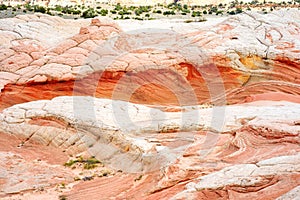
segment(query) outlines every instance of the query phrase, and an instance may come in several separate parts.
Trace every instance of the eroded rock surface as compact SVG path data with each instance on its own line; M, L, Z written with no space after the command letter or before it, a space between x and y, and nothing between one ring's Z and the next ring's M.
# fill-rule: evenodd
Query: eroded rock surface
M62 166L68 159L68 155L57 148L42 145L32 140L25 143L19 138L14 135L12 135L5 133L0 133L1 138L0 141L0 158L1 162L0 167L0 198L9 198L14 199L14 196L20 194L33 191L45 191L49 188L55 187L62 183L67 184L73 182L74 173ZM53 197L59 196L57 195Z
M190 183L185 187L189 188L174 198L184 198L197 199L205 197L209 190L212 191L210 195L219 195L224 198L235 199L248 199L252 198L263 199L274 199L284 192L291 190L299 185L300 170L299 161L300 156L298 154L290 156L283 156L275 157L252 164L242 164L224 168L221 170L201 177L199 183Z
M0 110L0 173L0 198L9 199L57 199L59 195L65 195L67 199L96 199L100 196L106 199L113 197L118 199L292 199L299 196L300 110L299 104L300 12L295 9L277 11L264 15L252 12L226 18L221 22L184 24L177 22L172 26L157 28L161 21L148 21L150 29L135 30L122 24L103 18L73 21L39 14L18 16L12 19L0 20ZM77 179L77 174L93 173L63 166L67 159L82 156L94 156L115 173L104 170L99 174L97 169L93 175Z
M297 9L276 11L263 15L252 12L227 18L223 22L212 25L199 23L190 25L191 31L187 33L183 29L190 28L186 24L174 23L174 32L172 27L144 29L140 30L122 31L117 24L104 18L89 20L70 21L44 15L27 15L1 21L1 58L0 84L2 89L1 98L1 109L15 104L40 99L50 99L57 96L74 95L84 95L117 99L139 103L165 105L192 105L202 103L220 104L218 102L239 103L260 100L278 100L283 99L294 102L299 102L299 60L300 56L299 31L300 15Z
M183 112L168 112L132 103L89 97L58 97L52 100L37 101L16 105L3 111L0 115L1 121L0 131L20 138L25 143L33 140L43 145L57 147L69 154L73 155L84 152L94 156L116 170L133 173L155 174L161 178L157 185L150 188L142 188L144 192L154 192L154 195L159 195L159 191L174 186L183 181L195 181L199 177L210 182L210 186L204 182L194 186L199 191L204 185L207 189L222 190L225 196L229 194L225 186L241 187L246 191L258 185L262 187L272 187L277 181L271 181L270 174L279 177L294 177L295 182L277 193L274 197L287 192L299 183L299 158L300 128L297 124L299 117L300 108L298 104L283 102L276 103L266 102L271 105L254 105L248 104L236 106L217 107L207 108L200 106L194 106L182 107ZM181 192L170 193L167 195L189 195L190 190ZM232 170L231 177L223 177L222 172ZM215 178L219 176L224 178L211 182L210 177ZM239 176L235 169L240 169L243 177ZM237 188L236 198L242 197ZM268 168L270 161L275 162L272 167ZM160 173L156 173L160 169L165 169ZM218 170L215 175L210 173ZM200 176L207 174L208 178ZM249 168L249 175L245 170ZM259 189L253 189L254 193ZM256 169L257 174L253 173Z

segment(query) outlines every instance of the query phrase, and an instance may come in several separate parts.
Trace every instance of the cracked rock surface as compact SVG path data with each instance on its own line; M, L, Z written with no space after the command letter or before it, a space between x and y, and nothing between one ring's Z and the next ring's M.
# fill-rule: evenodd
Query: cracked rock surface
M158 169L165 169L162 173L156 175L162 177L155 187L151 188L155 195L160 195L157 191L173 187L183 180L194 182L200 178L200 183L187 184L188 190L178 191L174 198L192 194L198 196L197 192L205 189L214 190L220 190L227 195L234 195L228 192L228 187L238 187L233 192L236 198L243 197L239 192L258 191L261 187L268 191L268 186L281 181L280 177L294 177L295 181L291 185L296 186L299 182L299 139L300 128L296 123L299 118L300 108L298 104L285 102L272 103L267 101L267 105L255 105L249 104L207 108L196 106L182 107L184 112L169 112L136 104L120 101L87 97L58 97L51 100L35 101L23 104L19 104L4 110L0 115L1 121L0 132L15 136L26 142L36 142L42 145L56 147L71 155L86 152L95 157L114 169L129 173L156 174ZM219 120L223 120L222 126L218 126L218 121L212 121L215 114L224 114ZM292 188L288 187L281 190L277 194L282 194Z
M0 41L0 66L1 109L20 103L42 99L51 99L57 96L86 95L102 98L110 98L143 104L166 105L191 105L207 103L211 104L220 101L231 104L263 100L285 100L299 103L299 91L300 25L299 10L295 9L277 11L264 15L253 12L249 12L208 23L187 24L178 22L171 25L163 21L154 21L142 22L141 28L132 29L127 22L114 22L105 18L85 19L73 21L39 14L33 15L24 15L9 19L1 20ZM226 99L219 95L226 92ZM16 94L22 94L20 99ZM157 26L162 25L163 29Z
M299 197L300 173L300 89L299 85L300 33L300 11L296 9L275 11L268 14L250 12L200 23L169 22L161 20L137 22L123 21L116 22L106 18L71 20L40 14L18 16L0 21L0 199L56 199L65 197L70 199L186 199L294 199Z

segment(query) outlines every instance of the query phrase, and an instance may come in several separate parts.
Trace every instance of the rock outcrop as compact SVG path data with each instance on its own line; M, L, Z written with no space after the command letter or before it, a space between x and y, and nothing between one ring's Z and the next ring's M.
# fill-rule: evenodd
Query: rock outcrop
M15 195L21 195L27 192L36 191L36 194L40 192L44 191L48 188L52 188L62 183L66 184L74 182L74 173L71 171L63 167L62 164L68 160L68 155L56 148L39 144L34 141L27 141L26 144L19 138L14 135L12 135L5 133L0 133L1 138L0 141L0 157L1 161L0 168L0 199L11 198L13 200ZM58 194L54 194L51 199L57 199Z
M274 199L281 195L283 192L291 190L300 184L299 179L300 174L299 160L300 156L298 154L291 156L280 156L258 162L254 164L242 164L224 168L217 172L201 177L199 183L191 183L187 185L188 189L181 193L176 195L175 199L182 198L199 199L207 197L214 198L218 196L218 195L224 198L235 199L249 199L253 198L260 199ZM278 199L284 198L284 195Z
M18 16L12 19L0 20L0 137L0 173L0 199L30 199L34 198L57 199L60 194L72 199L95 199L100 197L122 199L290 199L299 196L300 164L299 74L300 66L300 11L295 9L277 11L264 15L251 12L224 18L223 22L211 24L207 22L186 24L175 22L173 27L157 28L162 21L149 21L151 28L138 30L126 29L128 22L117 23L105 18L86 19L73 21L39 14ZM110 168L115 173L93 171L93 175L81 178L76 175L88 173L84 169L82 173L74 166L70 168L63 166L69 158L95 156L103 166Z
M126 102L88 97L59 97L49 101L36 101L23 104L19 104L4 110L0 115L0 131L20 138L25 146L27 142L37 142L42 145L56 147L71 155L86 152L102 161L107 165L115 169L128 173L155 174L161 178L156 187L145 188L141 191L154 192L154 199L160 195L159 191L173 186L183 181L194 182L200 177L201 181L192 190L190 184L186 186L189 190L170 194L180 198L184 195L204 198L206 192L199 193L195 191L206 189L216 191L213 195L219 190L226 197L233 195L237 198L244 198L257 195L261 188L267 191L271 190L293 178L294 182L269 196L276 197L287 192L299 184L299 159L300 127L296 124L299 117L300 108L298 104L283 102L267 105L246 105L206 108L197 106L187 107L182 107L183 112L164 112L160 110ZM161 174L156 172L160 169L165 169ZM237 173L236 169L241 169L241 175ZM246 192L254 192L250 194L239 194ZM233 193L229 192L233 186ZM222 175L225 171L228 176Z
M57 96L76 95L84 95L117 99L137 103L167 105L193 105L201 103L218 104L230 104L261 100L283 99L288 101L299 102L299 60L300 56L299 37L299 10L292 9L278 11L265 15L254 13L247 13L229 18L222 22L213 26L197 24L190 33L180 32L180 26L189 28L178 23L173 26L178 26L175 32L169 29L157 29L123 32L115 23L105 19L70 21L42 15L27 15L13 19L1 20L1 65L0 80L2 91L0 99L2 109L15 104L40 99L50 99Z

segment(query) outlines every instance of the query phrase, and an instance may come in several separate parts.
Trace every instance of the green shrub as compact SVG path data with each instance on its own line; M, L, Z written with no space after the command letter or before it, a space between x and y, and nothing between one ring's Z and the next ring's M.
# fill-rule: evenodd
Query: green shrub
M131 15L132 13L126 10L122 10L117 13L120 15Z
M134 11L136 13L134 14L138 16L143 13L142 12L142 11L138 9Z
M7 10L8 7L6 5L2 4L0 6L0 10Z
M133 10L132 11L136 9L136 7L135 6L131 6L127 9L129 10Z
M182 12L186 13L190 13L191 11L187 9L183 9Z
M141 20L141 21L145 19L138 17L133 18L136 20Z
M222 15L223 13L223 11L218 11L217 10L216 15Z
M93 18L97 16L98 16L94 9L90 8L86 10L82 13L81 17L86 18Z
M70 7L63 7L61 12L65 14L73 14L78 12L78 11L73 9Z
M115 9L113 9L117 11L122 10L122 7L119 2L115 7Z
M216 13L218 10L218 8L216 7L212 7L210 10L211 13Z
M71 160L65 163L64 166L69 167L73 166L76 163L81 163L85 164L83 166L84 169L92 169L98 166L99 163L102 163L94 157L90 157L89 159L84 159L81 157L79 157L79 158L75 160Z
M74 164L78 162L78 160L70 160L70 161L65 163L64 166L70 167Z
M193 11L192 13L192 17L196 17L201 16L201 12L199 11Z
M141 15L142 13L146 13L150 11L151 11L151 6L141 6L136 9L134 10L136 11L134 11L137 16Z
M45 13L51 16L53 16L53 14L49 11L48 11Z
M227 13L230 15L235 15L236 14L235 11L231 11Z
M81 11L79 10L74 10L71 12L75 15L80 15L81 13Z
M242 13L243 12L241 8L236 8L236 14Z
M102 16L106 16L108 14L108 10L106 9L102 9L99 11L96 12Z
M173 11L167 11L163 12L163 15L175 15L175 12Z
M60 6L58 5L57 5L55 7L55 11L60 12L64 9Z
M35 12L46 13L46 8L42 7L44 6L39 6L35 5L33 9L34 11Z
M98 166L95 164L85 163L84 165L84 169L88 169L87 170L96 168Z
M257 0L252 0L254 1L250 2L251 5L255 5L259 3L258 2Z

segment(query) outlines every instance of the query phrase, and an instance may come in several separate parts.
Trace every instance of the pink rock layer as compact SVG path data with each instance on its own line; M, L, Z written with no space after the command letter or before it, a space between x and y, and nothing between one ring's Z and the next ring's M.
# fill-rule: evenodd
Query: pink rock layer
M58 96L85 95L124 100L142 104L167 105L192 105L204 103L218 104L220 98L223 104L233 104L258 100L282 100L298 102L300 65L299 60L299 22L297 10L291 10L284 13L284 18L279 10L272 17L250 13L230 18L211 27L203 27L199 24L201 29L188 34L184 33L175 35L169 32L162 34L148 33L144 34L140 33L132 34L124 32L113 22L106 19L97 19L77 21L69 21L44 15L29 15L23 16L3 22L3 30L1 34L4 46L0 50L0 60L1 64L0 79L1 93L0 100L1 110L16 104L35 100L48 99ZM193 55L193 50L181 47L182 41L187 42L204 52L197 61L198 66L184 53ZM116 36L120 38L113 44L108 42ZM137 39L143 45L150 48L144 48L136 45ZM182 49L187 51L180 54L173 49ZM269 95L274 93L283 94L274 98ZM25 29L11 29L20 26L29 26ZM112 63L105 67L106 60L111 59ZM273 22L274 17L279 20L277 24ZM251 24L248 26L239 26L244 23ZM168 46L162 46L167 40ZM52 40L47 40L50 33ZM263 33L267 37L261 39ZM43 27L39 28L41 22ZM284 26L290 24L289 28Z
M205 58L210 62L201 62L198 66L182 55L168 49L159 50L154 48L135 49L135 41L141 41L142 47L147 46L149 39L142 34L127 35L113 22L101 19L70 21L43 15L26 15L0 22L1 26L0 39L3 44L0 49L0 110L25 102L49 99L59 96L91 96L128 101L135 103L152 105L155 107L206 104L240 104L263 100L300 102L300 65L299 61L300 49L300 16L297 10L278 11L268 15L260 15L256 13L248 13L230 18L212 27L200 27L197 31L180 35L191 38L191 43L206 52ZM259 124L251 124L252 118L238 119L242 127L236 130L219 133L218 140L213 149L206 148L205 140L216 133L208 131L199 131L195 132L190 146L172 163L160 171L142 174L130 174L120 172L113 176L97 178L88 182L80 181L69 191L63 192L69 199L96 199L100 197L123 199L274 199L293 191L300 185L299 164L299 121L284 121L284 111L282 117L275 122L266 121ZM52 188L61 182L72 183L74 177L72 170L63 167L62 163L66 161L66 154L57 149L27 141L23 143L9 134L15 133L0 133L0 157L3 161L0 166L6 173L0 180L0 198L32 190L35 183L40 188ZM42 133L44 129L72 131L64 121L58 118L34 117L24 120ZM177 139L172 130L157 134L154 138L166 147L185 145L182 141L169 142ZM150 43L158 46L174 37L167 34L147 35L152 37ZM124 53L124 48L127 54L117 57L108 67L101 67L100 63L91 61L102 61L118 52ZM180 49L180 40L170 41L170 49ZM116 35L121 38L107 48L107 42ZM19 122L7 117L8 124L18 127ZM121 151L130 151L130 147L120 144ZM182 111L177 107L163 109L175 112ZM211 150L203 158L201 153ZM210 176L218 178L216 184ZM11 112L14 117L22 114ZM40 178L29 178L37 174ZM26 174L19 170L25 168ZM240 168L242 175L238 174Z
M294 74L290 73L282 64L280 74L288 73L290 75L279 77L276 74L271 77L261 74L260 80L254 77L247 78L247 83L239 80L247 75L228 67L229 63L218 63L216 64L223 82L221 83L207 83L195 68L189 64L185 63L179 63L180 68L187 71L187 75L179 82L174 83L174 79L178 79L178 74L174 74L172 70L162 69L159 70L151 69L129 75L131 72L113 72L107 71L94 73L80 80L58 81L48 81L41 83L12 84L6 85L1 94L0 99L1 104L0 108L1 110L16 104L27 102L35 100L50 99L59 96L83 95L129 101L133 103L156 105L191 105L207 103L214 103L210 95L210 91L219 84L224 85L224 90L219 91L225 93L225 100L228 104L232 104L262 100L300 102L300 91L298 75L300 74L300 65L294 63L292 68ZM188 91L181 85L187 85L191 87ZM137 88L130 88L132 84ZM152 80L149 83L144 80ZM279 66L276 71L278 74ZM197 99L192 102L191 99Z

